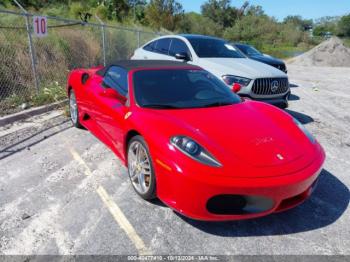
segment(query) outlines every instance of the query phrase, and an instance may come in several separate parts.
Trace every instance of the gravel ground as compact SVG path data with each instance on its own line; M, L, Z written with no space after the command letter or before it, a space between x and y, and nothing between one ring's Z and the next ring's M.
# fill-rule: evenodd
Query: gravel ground
M137 254L147 250L146 254L214 254L238 254L242 255L267 254L279 255L292 254L327 254L350 255L350 218L348 209L350 177L350 90L350 68L300 67L290 65L289 71L292 88L292 95L288 112L304 123L323 145L327 153L327 159L318 187L310 199L300 206L289 211L253 220L218 223L197 222L178 215L158 201L148 202L141 200L133 191L128 179L126 170L112 152L87 131L72 128L67 118L58 110L10 126L0 127L0 254L101 254ZM109 195L110 201L103 200L103 191Z
M315 47L308 51L296 57L290 59L289 62L297 66L315 66L338 67L350 67L350 48L346 47L341 39L337 37L333 37L324 41Z

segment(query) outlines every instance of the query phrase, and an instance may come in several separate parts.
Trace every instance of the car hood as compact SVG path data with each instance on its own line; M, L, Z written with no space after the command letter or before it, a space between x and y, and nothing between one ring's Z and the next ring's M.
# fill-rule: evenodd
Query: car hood
M255 177L260 176L264 177L281 175L281 167L284 167L283 172L294 172L310 163L310 159L314 154L314 146L303 133L294 123L291 117L284 112L271 106L258 102L247 101L242 103L234 105L217 107L185 110L152 110L156 115L157 122L162 122L166 129L160 130L162 134L166 133L169 138L176 135L185 135L190 137L207 149L228 171L223 173L230 173L231 170L235 170L239 173L245 172L244 177L254 176ZM261 170L257 174L256 169Z
M284 65L284 62L281 60L270 56L262 55L252 55L254 56L250 56L249 58L265 63L277 65Z
M196 64L204 69L213 73L218 76L226 75L227 74L244 77L252 79L261 78L286 77L288 76L281 71L271 66L251 59L245 58L199 58Z

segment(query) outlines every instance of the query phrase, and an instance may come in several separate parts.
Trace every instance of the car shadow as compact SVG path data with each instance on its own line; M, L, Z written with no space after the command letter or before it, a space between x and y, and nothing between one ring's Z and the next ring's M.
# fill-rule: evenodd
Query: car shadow
M300 100L300 97L294 94L290 94L288 100L291 101L295 101Z
M290 83L289 86L291 88L293 88L300 87L296 84Z
M2 147L0 144L0 160L4 159L23 150L28 149L33 146L45 140L62 132L71 128L72 126L71 121L67 118L60 116L51 119L52 123L50 122L47 127L36 129L35 127L31 127L11 133L0 138L2 140L7 140L11 141L11 137L14 135L17 135L17 137L21 137L18 141L12 142ZM31 132L32 129L36 131Z
M286 110L284 111L288 113L295 118L303 124L306 124L314 122L314 119L310 116L303 113L302 113L288 109L284 109Z
M167 207L167 205L163 203L160 199L156 198L154 199L152 199L147 202L149 202L154 205L162 207Z
M314 230L328 226L338 220L348 207L349 201L349 189L339 180L333 175L326 170L322 170L318 185L311 197L301 205L285 212L272 214L268 216L256 219L224 222L211 222L197 221L175 213L182 219L194 227L204 232L214 235L230 237L240 237L278 235L292 234Z

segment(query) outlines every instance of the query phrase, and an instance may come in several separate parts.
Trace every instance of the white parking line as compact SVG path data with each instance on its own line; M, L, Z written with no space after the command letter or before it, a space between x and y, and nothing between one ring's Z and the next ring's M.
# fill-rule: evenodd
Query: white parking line
M76 152L73 148L69 147L69 150L74 159L78 162L85 167L84 173L86 176L90 176L92 173L90 169L83 159L80 156L77 151Z

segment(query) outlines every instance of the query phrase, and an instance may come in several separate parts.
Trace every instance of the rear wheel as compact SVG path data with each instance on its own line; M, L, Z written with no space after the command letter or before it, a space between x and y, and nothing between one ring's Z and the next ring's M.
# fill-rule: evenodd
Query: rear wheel
M134 189L143 199L150 200L156 198L156 182L151 157L148 148L147 144L141 136L135 136L130 140L128 147L128 151L127 155L128 159L128 171L131 182Z
M74 91L72 90L70 90L69 97L69 101L70 117L72 122L74 126L78 128L82 128L82 126L80 123L79 118L79 114L76 97Z

